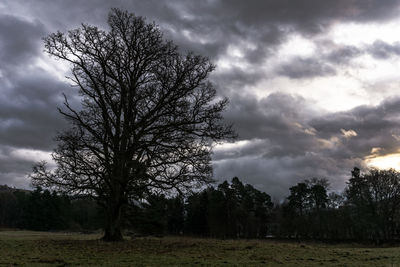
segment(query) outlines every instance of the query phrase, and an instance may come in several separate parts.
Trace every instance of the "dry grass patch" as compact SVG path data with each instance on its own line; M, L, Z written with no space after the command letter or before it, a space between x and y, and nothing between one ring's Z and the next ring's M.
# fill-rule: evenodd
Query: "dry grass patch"
M87 235L64 233L50 233L19 231L2 231L0 235L0 266L155 266L400 266L400 248L396 247L380 248L369 247L353 244L330 245L318 243L304 243L252 240L222 240L179 237L151 238L139 238L117 243L106 243L99 240L100 234Z

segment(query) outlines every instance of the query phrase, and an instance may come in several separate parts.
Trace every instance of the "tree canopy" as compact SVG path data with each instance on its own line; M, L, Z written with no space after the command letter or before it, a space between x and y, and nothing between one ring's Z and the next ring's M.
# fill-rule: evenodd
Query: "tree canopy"
M234 137L231 127L223 123L221 114L228 103L227 99L217 99L216 90L208 80L208 76L214 69L214 65L206 58L190 52L182 54L176 45L164 39L160 29L153 23L146 23L145 19L118 9L112 9L108 17L109 32L94 26L83 25L79 28L65 33L57 32L44 38L46 52L55 58L63 60L71 64L71 83L78 88L81 96L81 109L76 109L65 96L64 108L58 110L70 123L71 127L57 136L58 145L52 156L58 167L53 171L47 170L43 162L35 166L32 176L34 184L72 193L89 195L95 198L106 211L105 240L122 240L120 228L123 217L123 207L134 199L140 199L153 190L173 190L177 192L208 183L212 180L212 172L210 155L213 143Z

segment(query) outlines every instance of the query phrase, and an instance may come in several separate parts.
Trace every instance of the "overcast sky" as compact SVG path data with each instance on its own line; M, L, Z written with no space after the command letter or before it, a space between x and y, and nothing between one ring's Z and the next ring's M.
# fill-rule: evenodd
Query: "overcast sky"
M53 136L67 125L55 109L62 104L62 92L74 94L65 77L69 66L49 58L43 51L42 37L58 30L65 31L79 27L80 23L87 23L106 28L106 17L111 7L122 8L156 22L164 32L167 39L171 39L184 51L192 50L208 57L218 66L211 78L220 95L229 97L230 105L225 114L226 121L233 122L239 137L235 143L216 146L213 157L214 175L217 180L231 179L234 175L277 198L287 195L289 187L302 180L313 177L328 178L333 190L342 190L354 165L364 169L369 166L400 168L400 15L400 0L338 0L332 1L310 0L209 0L199 1L177 0L132 0L128 1L88 0L0 0L0 183L21 187L29 187L29 181L26 176L30 171L33 163L38 160L50 160L50 153L54 147Z

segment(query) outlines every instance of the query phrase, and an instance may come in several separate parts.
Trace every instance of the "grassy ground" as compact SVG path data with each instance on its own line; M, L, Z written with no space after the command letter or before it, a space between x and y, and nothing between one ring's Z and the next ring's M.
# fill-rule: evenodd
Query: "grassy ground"
M279 266L400 266L400 247L377 248L351 244L341 245L331 245L316 243L304 243L252 240L248 241L203 239L170 237L160 238L140 238L117 243L106 243L98 240L99 235L91 235L21 231L0 231L0 266L123 266Z

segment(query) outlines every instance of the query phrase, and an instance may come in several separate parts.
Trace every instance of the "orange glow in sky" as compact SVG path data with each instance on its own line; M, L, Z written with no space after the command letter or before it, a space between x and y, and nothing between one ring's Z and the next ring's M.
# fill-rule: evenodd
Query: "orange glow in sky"
M398 170L400 170L400 153L392 153L394 154L390 154L382 156L377 156L373 155L366 158L366 162L370 167L374 167L380 169L388 169L392 168Z

